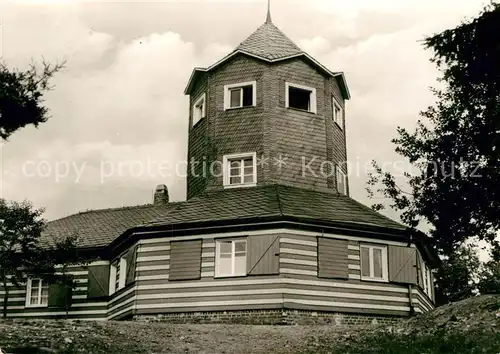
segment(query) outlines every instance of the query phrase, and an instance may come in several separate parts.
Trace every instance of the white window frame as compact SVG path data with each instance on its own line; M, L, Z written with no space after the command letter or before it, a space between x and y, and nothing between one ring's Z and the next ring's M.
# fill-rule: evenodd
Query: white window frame
M256 106L257 98L257 81L247 81L249 82L244 82L226 85L224 87L224 110L241 109L241 108L254 107ZM239 88L241 89L246 86L252 86L253 90L252 105L243 107L243 92L241 92L240 101L240 106L236 107L231 107L231 98L230 94L232 90Z
M206 114L206 93L203 93L195 102L193 105L192 110L192 120L193 120L192 124L193 126L202 119L205 118ZM201 116L197 116L198 108L203 101L203 105L201 111Z
M431 298L432 296L432 289L431 272L429 267L423 261L422 266L422 276L423 282L422 287L425 294Z
M28 278L27 281L26 288L27 286L26 293L26 301L25 306L28 307L34 308L35 307L48 307L48 293L47 296L47 302L46 304L42 304L42 290L44 286L44 283L46 283L43 279L39 278ZM31 301L31 291L33 286L33 282L37 281L38 291L37 304L32 304ZM48 288L48 283L46 287Z
M116 281L117 267L112 263L114 263L113 261L110 265L110 272L109 291L110 296L116 292Z
M109 291L110 295L117 292L125 287L127 270L127 262L124 256L118 258L120 272L119 273L118 286L116 286L117 267L112 263L115 263L117 259L111 262L110 269L110 278Z
M347 176L337 164L336 169L336 183L337 191L342 194L347 195ZM344 189L342 192L340 189L340 181L341 177L343 179Z
M339 128L343 130L344 119L343 118L343 108L334 96L332 96L332 110L333 122L337 124ZM336 109L337 107L339 111L337 115L336 110Z
M304 90L310 91L310 109L304 112L308 112L312 113L317 114L317 95L316 88L311 87L297 84L288 82L286 82L285 85L285 100L286 108L295 109L297 108L290 107L289 102L290 97L289 96L289 88L291 87Z
M380 246L368 244L360 244L360 274L361 280L367 281L382 282L388 282L388 269L387 246ZM381 250L382 274L382 278L378 278L373 276L374 272L374 263L373 250L377 249ZM368 248L369 250L370 274L370 276L363 276L363 265L362 248Z
M245 265L247 260L248 254L248 244L246 238L235 238L233 239L219 239L215 240L216 244L215 265L215 277L240 277L247 276L247 271L246 266L244 272L240 274L234 273L235 263L235 248L236 243L241 242L245 243ZM231 262L232 264L232 272L229 274L221 274L219 268L220 264L220 246L222 242L231 242L232 248Z
M223 156L223 182L224 188L253 187L257 185L257 159L256 152L248 152L250 153L232 154ZM251 157L253 162L253 181L248 183L232 184L230 182L230 162L236 160L241 160L245 159ZM242 169L244 168L242 165Z

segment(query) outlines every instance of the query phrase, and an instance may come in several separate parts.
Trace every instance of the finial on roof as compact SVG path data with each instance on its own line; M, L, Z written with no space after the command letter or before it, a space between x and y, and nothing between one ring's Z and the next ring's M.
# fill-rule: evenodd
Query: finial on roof
M270 6L271 0L268 0L268 9L266 23L272 23L271 15L271 11Z

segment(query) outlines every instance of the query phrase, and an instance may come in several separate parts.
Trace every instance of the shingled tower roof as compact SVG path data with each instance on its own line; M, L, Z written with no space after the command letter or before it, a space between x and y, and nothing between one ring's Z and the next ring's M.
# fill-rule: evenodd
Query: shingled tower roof
M303 51L294 43L268 19L268 20L238 46L236 49L259 57L271 60L275 60L303 53Z

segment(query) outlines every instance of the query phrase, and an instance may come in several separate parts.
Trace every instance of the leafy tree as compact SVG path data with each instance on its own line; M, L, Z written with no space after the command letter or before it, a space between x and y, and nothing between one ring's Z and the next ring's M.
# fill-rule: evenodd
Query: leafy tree
M3 306L3 317L6 318L9 293L9 282L18 287L23 283L28 275L37 275L51 282L58 281L71 286L70 278L64 277L64 271L61 277L55 274L56 265L61 265L78 263L80 259L76 245L76 236L71 236L62 240L54 240L53 245L41 243L41 235L46 226L46 222L42 217L43 209L35 209L32 204L26 201L20 203L16 202L10 202L0 199L0 283L4 289Z
M9 136L19 129L31 124L38 128L39 124L47 121L49 117L47 108L43 106L43 95L46 91L50 90L49 81L54 75L64 67L64 63L52 65L43 61L42 68L32 63L26 71L10 70L5 65L0 63L0 139L7 140Z
M500 225L500 67L500 37L491 34L500 32L500 4L492 3L477 17L456 27L425 39L424 47L433 51L432 61L442 73L439 78L440 88L431 89L438 102L422 113L413 133L398 126L396 138L391 141L395 144L395 151L412 165L416 173L402 175L402 182L390 172L382 170L374 161L375 172L370 174L367 189L372 198L377 192L387 199L391 208L400 214L402 222L414 229L423 225L429 226L432 245L445 259L452 260L461 255L463 245L473 236L486 241L495 248L498 244L496 233ZM457 273L457 279L463 279L462 288L458 289L458 282L454 286L458 293L468 294L469 283ZM443 278L437 277L438 286L446 287L447 272L456 266L449 264L450 269L442 272ZM385 203L373 205L376 210L384 209Z
M491 249L490 252L491 259L484 264L479 275L478 288L480 294L500 294L500 248L496 247Z
M481 263L474 247L469 245L465 245L460 247L452 254L444 259L441 267L436 270L436 277L440 280L436 285L435 293L437 304L443 304L450 302L458 301L475 295L477 286L476 282L479 272Z

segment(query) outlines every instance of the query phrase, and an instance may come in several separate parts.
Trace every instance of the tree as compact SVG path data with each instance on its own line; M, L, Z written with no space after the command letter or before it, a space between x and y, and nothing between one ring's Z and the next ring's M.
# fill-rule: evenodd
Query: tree
M486 241L495 248L498 244L496 233L500 225L500 67L500 37L490 35L500 32L500 4L491 3L478 17L451 29L425 39L424 47L433 51L432 61L442 73L438 80L441 87L432 89L438 102L423 112L413 133L398 126L396 138L391 141L396 145L395 151L409 162L414 168L415 174L404 173L401 181L389 171L384 171L374 162L375 172L370 174L367 189L372 198L376 191L388 200L391 208L400 214L402 222L413 229L425 225L429 226L432 245L445 259L454 259L452 255L461 255L462 249L471 236ZM372 206L377 210L385 208L384 202ZM437 282L446 282L447 278L440 278L438 273ZM463 282L464 294L469 285Z
M490 260L484 264L479 274L478 289L481 294L500 294L500 247L490 249Z
M435 295L437 304L443 304L450 302L458 301L475 295L477 286L476 283L480 268L480 260L474 247L468 245L460 247L451 255L443 260L442 266L437 269L436 276L440 281L436 284Z
M41 70L37 65L32 63L26 71L10 70L5 65L0 63L0 138L6 140L17 130L26 126L32 124L36 127L41 123L45 122L49 119L48 110L43 104L43 95L46 91L50 90L49 81L54 75L64 67L64 63L52 65L43 61Z
M32 204L26 201L20 203L16 202L10 202L0 199L0 282L4 290L3 307L3 318L6 318L10 283L17 287L26 280L27 275L38 275L52 282L62 279L66 279L55 274L56 266L75 263L79 262L80 258L76 247L77 241L75 235L62 240L55 240L52 245L41 243L41 236L46 226L46 222L42 217L43 209L35 209Z

